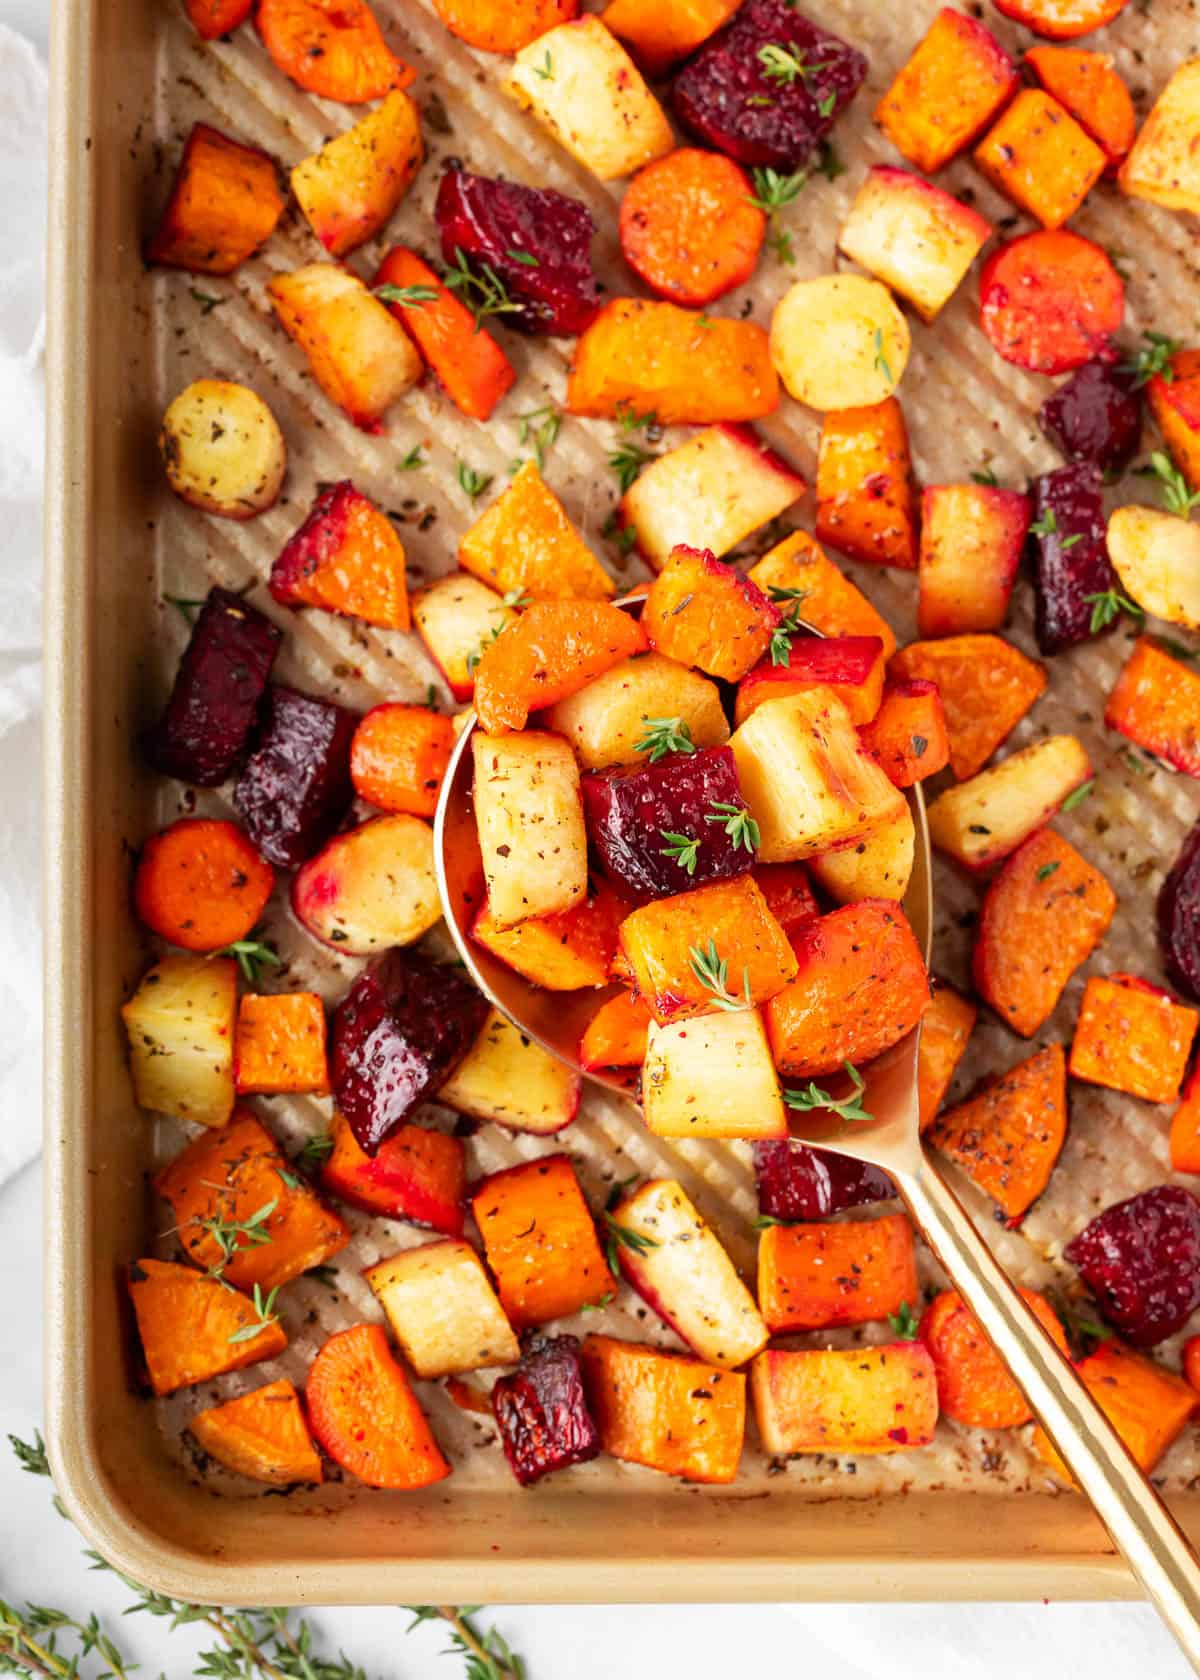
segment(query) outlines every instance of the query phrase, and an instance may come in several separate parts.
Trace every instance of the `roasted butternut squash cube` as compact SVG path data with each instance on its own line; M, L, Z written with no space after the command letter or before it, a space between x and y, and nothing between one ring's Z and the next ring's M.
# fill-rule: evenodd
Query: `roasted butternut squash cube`
M879 1347L819 1350L767 1350L756 1357L750 1372L756 1418L764 1449L771 1454L870 1454L901 1452L928 1445L932 1441L938 1414L938 1394L935 1367L928 1351L920 1342L902 1342Z
M564 1154L537 1158L489 1176L475 1189L472 1206L503 1309L516 1331L578 1312L584 1306L597 1304L612 1288L612 1278L597 1239L595 1225L572 1165Z
M1076 211L1107 166L1107 156L1060 102L1042 89L1022 89L974 152L974 159L983 174L1018 207L1050 230L1062 226Z
M642 1077L642 1101L647 1128L658 1137L714 1139L787 1137L788 1127L775 1067L759 1010L734 1010L676 1021L668 1025L650 1024Z
M1177 1101L1200 1017L1196 1010L1180 1004L1165 990L1129 974L1088 977L1067 1068L1071 1076L1152 1102Z
M502 1125L512 1130L546 1136L562 1130L574 1119L580 1100L580 1076L550 1054L499 1011L492 1008L477 1039L438 1094L438 1101L473 1118Z
M135 1097L140 1106L213 1127L223 1127L233 1112L235 1093L234 1068L234 1038L237 1003L237 967L233 958L169 955L148 971L121 1012L128 1038Z
M661 76L675 63L699 46L734 14L741 0L677 0L668 8L655 0L612 0L601 15L603 23L629 48L651 77Z
M600 1335L586 1337L581 1353L586 1391L604 1450L612 1457L697 1482L721 1485L735 1480L744 1440L746 1377L702 1361Z
M1140 636L1111 693L1105 709L1105 724L1174 768L1200 779L1200 674L1173 657L1152 640Z
M539 600L572 599L607 600L615 594L615 585L572 525L560 501L543 480L535 460L528 460L522 465L504 491L475 522L460 541L458 555L460 566L503 594L514 592Z
M563 913L580 903L587 894L587 845L578 765L568 743L558 736L534 731L497 737L476 732L472 738L475 810L492 924L502 930L531 917Z
M1024 53L1024 64L1031 69L1048 92L1058 99L1105 153L1110 168L1118 166L1130 150L1136 134L1137 118L1130 92L1114 68L1111 53L1047 45L1033 48Z
M735 703L735 721L739 726L757 707L767 701L818 688L833 692L843 702L855 726L867 724L878 712L883 693L886 663L882 639L874 636L814 637L801 634L787 638L786 660L778 664L776 649L747 673L739 685Z
M530 918L510 928L498 928L486 906L471 928L471 937L520 974L549 991L568 991L607 985L615 975L620 925L629 912L630 904L605 882L590 888L588 896L572 910L557 915Z
M845 409L823 415L817 467L817 536L856 560L908 570L917 569L919 506L903 413L895 397L872 406Z
M281 1379L197 1414L188 1425L189 1431L207 1455L226 1468L246 1477L279 1488L301 1483L320 1484L324 1478L321 1460L307 1426L300 1397L292 1382Z
M236 1081L238 1094L323 1093L329 1089L326 1049L326 1021L322 999L316 993L301 992L282 994L244 994L240 1001L235 1048Z
M395 88L353 127L330 140L316 153L302 160L291 172L292 191L318 240L333 257L341 257L373 237L390 219L418 172L424 157L418 108L406 93Z
M1062 1148L1067 1128L1066 1063L1062 1045L1053 1043L991 1082L977 1095L936 1117L927 1129L927 1142L956 1162L981 1190L995 1201L1010 1224L1017 1224L1045 1189Z
M1195 1412L1198 1401L1197 1392L1177 1375L1114 1340L1106 1340L1075 1366L1078 1375L1144 1473L1149 1474ZM1032 1446L1062 1482L1071 1483L1072 1477L1040 1426L1034 1430Z
M937 684L927 679L914 678L887 681L878 711L869 722L859 726L860 739L896 787L907 788L936 774L949 763L950 745L944 709Z
M890 676L899 681L924 680L937 684L949 738L950 765L956 778L964 781L978 771L1045 690L1048 680L1046 668L1000 637L982 632L911 643L892 658Z
M653 649L689 667L697 667L711 676L736 683L763 656L782 615L755 584L715 558L711 551L677 546L652 584L645 601L641 622Z
M588 1023L580 1044L579 1061L586 1072L609 1068L640 1068L645 1058L649 1028L653 1018L644 1002L633 991L621 990L599 1008Z
M907 1215L900 1213L863 1220L770 1226L761 1233L758 1257L758 1295L762 1314L771 1333L823 1329L887 1318L919 1299L913 1231Z
M284 207L274 162L267 153L234 140L206 124L195 124L186 142L169 199L157 229L146 249L147 262L199 273L227 275L248 259L272 234Z
M943 981L934 978L931 1001L923 1017L918 1053L918 1097L921 1131L925 1130L938 1112L964 1053L978 1016L977 1006Z
M1124 193L1173 209L1200 212L1200 79L1200 57L1192 57L1176 68L1151 110L1119 172L1119 185Z
M641 746L650 718L676 718L697 750L725 744L731 734L717 686L707 678L659 652L637 654L608 670L571 696L548 709L544 715L546 726L569 741L584 771L646 763L650 748Z
M475 1250L465 1241L448 1239L405 1250L366 1269L363 1275L379 1301L403 1353L417 1376L428 1379L491 1366L516 1363L520 1356L519 1345Z
M885 658L890 658L896 649L896 637L890 625L807 532L794 530L752 567L747 575L767 596L782 607L794 607L802 620L828 636L878 637L883 643Z
M925 173L934 174L980 134L1017 87L1017 72L1011 57L983 24L950 7L943 7L875 110L873 119L909 161Z
M188 1265L143 1258L130 1263L128 1285L151 1386L159 1397L278 1355L287 1347L287 1337L277 1316L265 1316L250 1298L221 1281Z

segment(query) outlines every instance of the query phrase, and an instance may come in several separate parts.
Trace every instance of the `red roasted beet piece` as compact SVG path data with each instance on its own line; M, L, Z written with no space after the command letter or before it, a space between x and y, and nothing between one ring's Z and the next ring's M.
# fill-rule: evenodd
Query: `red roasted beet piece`
M1090 462L1110 477L1121 473L1129 464L1140 446L1142 413L1139 395L1131 375L1107 361L1095 360L1084 364L1043 403L1038 416L1042 431L1068 460Z
M161 719L144 741L148 758L159 772L201 787L216 786L228 778L245 745L282 638L280 630L239 595L216 586L208 593L180 663L170 697Z
M1175 1185L1159 1185L1105 1209L1070 1241L1063 1253L1076 1266L1104 1314L1126 1341L1137 1347L1152 1347L1179 1330L1200 1302L1200 1202L1190 1191Z
M524 307L498 316L503 324L533 334L570 335L581 333L597 315L601 304L591 262L591 242L596 224L583 202L554 191L481 176L461 169L447 169L440 182L434 212L445 262L457 268L460 252L474 273L486 265L501 279L511 299ZM532 262L513 256L523 252Z
M674 109L682 121L706 142L746 165L764 165L791 172L808 163L864 80L869 63L863 53L793 10L789 0L747 0L728 23L713 35L678 76L673 89Z
M361 1149L374 1157L384 1140L446 1081L480 1032L489 1005L463 973L406 949L392 949L375 958L361 973L333 1015L331 1075L336 1107L345 1117Z
M1177 987L1194 1001L1200 1002L1200 822L1189 833L1176 861L1162 884L1156 904L1160 946L1168 976Z
M353 800L349 765L351 744L359 714L278 684L268 688L253 748L234 790L234 803L253 842L268 860L283 867L295 867L314 854L335 831Z
M1107 552L1101 469L1089 462L1077 462L1038 477L1031 486L1035 506L1031 540L1034 544L1035 632L1042 653L1055 655L1092 637L1093 597L1120 587Z
M515 1372L498 1379L492 1389L492 1406L507 1460L519 1482L526 1487L555 1471L596 1458L601 1448L598 1432L588 1409L581 1375L578 1339L568 1334L531 1340Z
M662 897L748 872L757 855L725 831L733 813L716 809L719 804L746 811L732 750L726 745L690 753L672 753L655 763L628 770L613 770L584 774L582 785L587 830L605 871L614 883L648 897ZM678 848L666 835L697 839L698 848L678 861L673 854ZM686 868L686 857L694 857L694 870Z
M846 1156L814 1148L794 1140L756 1141L753 1146L760 1215L789 1222L822 1220L845 1209L892 1198L897 1194L891 1179L877 1167Z

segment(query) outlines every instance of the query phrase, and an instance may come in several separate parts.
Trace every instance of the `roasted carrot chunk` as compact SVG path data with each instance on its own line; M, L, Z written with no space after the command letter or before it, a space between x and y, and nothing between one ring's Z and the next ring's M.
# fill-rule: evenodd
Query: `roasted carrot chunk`
M1029 1038L1049 1019L1070 977L1100 943L1110 924L1118 901L1107 880L1065 840L1048 828L1037 831L1008 858L988 888L980 918L973 962L974 985L985 1000L1017 1032Z
M1047 229L1056 229L1072 217L1109 162L1105 153L1055 97L1041 89L1022 89L974 151L974 162L995 187Z
M601 17L605 26L625 44L648 74L657 78L701 44L732 16L741 0L675 0L668 8L655 0L611 0Z
M417 73L392 53L366 0L259 0L255 23L267 52L278 69L307 93L350 105L382 98L390 89L408 87Z
M616 593L613 582L572 525L560 501L543 480L536 462L530 459L522 465L501 495L490 505L460 541L458 556L461 567L504 595L512 592L543 601L572 599L606 601Z
M277 1317L266 1316L252 1300L215 1277L208 1276L187 1265L142 1258L129 1265L128 1284L151 1386L156 1395L164 1395L278 1355L287 1347L287 1337Z
M1164 651L1156 642L1144 636L1139 638L1111 693L1105 709L1105 724L1174 768L1200 779L1200 675Z
M358 724L351 746L350 771L356 794L370 805L387 812L432 817L436 810L440 788L456 737L451 719L429 708L390 701L371 708Z
M736 682L764 655L773 633L782 620L779 611L755 584L716 558L711 552L677 545L650 587L640 621L652 648L684 665L696 667L710 675Z
M274 888L274 872L241 829L231 821L211 819L180 819L149 839L143 847L134 878L134 907L140 919L155 933L181 948L201 952L216 951L245 938L254 928Z
M474 697L476 711L486 731L497 734L525 727L530 711L543 709L574 693L615 664L649 646L645 633L628 614L606 602L555 601L534 603L485 650L476 669Z
M1169 992L1127 973L1088 977L1070 1056L1069 1072L1074 1077L1153 1102L1176 1101L1200 1017L1200 1013L1177 1002Z
M735 722L739 727L761 703L817 688L831 690L840 699L854 724L863 726L877 715L883 694L885 666L884 644L879 637L822 637L796 636L788 641L786 662L779 664L774 657L761 660L740 682L735 704Z
M1200 349L1184 349L1176 352L1170 359L1168 380L1165 372L1155 374L1145 387L1150 408L1172 458L1193 491L1200 486Z
M922 955L902 909L889 900L865 900L847 905L799 927L791 939L798 967L794 978L767 1003L765 1013L773 1056L778 1067L788 1075L811 1079L841 1070L845 1065L869 1061L898 1041L919 1022L931 995Z
M1033 70L1042 86L1055 97L1103 150L1110 166L1118 165L1131 148L1138 123L1129 90L1114 69L1111 54L1080 49L1039 46L1026 51L1025 61Z
M965 1050L978 1015L977 1007L936 976L931 983L931 1002L923 1017L918 1056L918 1098L921 1130L925 1130L938 1112Z
M1099 356L1108 356L1111 336L1120 328L1124 306L1124 283L1106 252L1091 241L1066 229L1046 229L1023 235L999 247L987 261L980 276L981 327L997 353L1008 362L1031 371L1052 374L1068 372Z
M604 1451L616 1459L639 1464L691 1481L715 1484L731 1483L736 1476L744 1438L746 1378L741 1374L710 1366L707 1362L604 1336L590 1335L584 1340L581 1356L585 1387Z
M324 1343L309 1372L306 1395L313 1435L333 1460L368 1486L398 1490L418 1489L446 1478L451 1469L441 1452L404 1371L391 1352L382 1326L362 1323L333 1335Z
M471 418L485 421L516 378L513 367L493 336L475 321L468 309L417 254L398 245L385 256L373 280L373 289L411 337L421 355L458 409ZM389 297L387 287L406 291L404 303ZM419 287L424 295L414 300L411 289Z
M346 479L326 489L273 563L269 584L272 597L287 606L306 605L357 618L379 627L406 630L411 627L404 548L390 520Z
M252 1113L238 1111L224 1131L200 1136L155 1177L155 1190L171 1205L181 1245L198 1267L214 1268L224 1260L225 1249L214 1234L214 1226L250 1227L235 1238L234 1252L224 1263L221 1276L235 1288L271 1290L335 1255L350 1240L347 1228L292 1171L275 1141Z
M883 641L885 657L890 658L896 647L896 637L889 624L860 591L851 583L808 533L797 530L787 536L750 569L748 576L768 597L783 607L795 607L800 618L827 636L877 636Z
M932 1301L921 1318L920 1338L931 1354L936 1369L940 1412L967 1427L996 1429L1021 1426L1034 1414L977 1320L956 1291L944 1291ZM1059 1319L1045 1298L1031 1289L1021 1289L1022 1296L1065 1354L1068 1342Z
M323 1001L313 992L243 995L240 1002L235 1042L235 1077L239 1094L322 1093L330 1090L326 1051L326 1021Z
M203 1450L223 1466L253 1480L280 1487L324 1481L322 1463L309 1432L299 1394L292 1383L283 1378L196 1415L187 1427Z
M765 900L768 908L788 937L797 928L821 913L805 865L798 863L759 865L753 872L753 877Z
M601 1006L586 1027L580 1046L580 1061L585 1070L641 1066L645 1058L651 1013L639 995L624 989Z
M230 33L247 19L253 8L254 0L185 0L186 10L190 20L202 39L213 40Z
M900 1213L867 1220L770 1226L762 1234L759 1247L757 1288L760 1311L771 1333L822 1329L886 1318L919 1298L913 1231L907 1215Z
M1197 1404L1197 1393L1189 1384L1150 1359L1132 1351L1115 1340L1105 1340L1093 1353L1076 1364L1076 1371L1142 1470L1149 1473L1191 1418ZM1071 1482L1070 1474L1040 1427L1034 1430L1032 1445L1037 1453L1064 1482Z
M572 21L578 14L579 0L434 0L434 9L448 29L471 46L494 53L514 53L561 23Z
M1052 1044L994 1080L975 1096L935 1118L927 1130L927 1141L955 1161L976 1184L995 1201L1010 1222L1016 1224L1046 1187L1064 1142L1067 1123L1065 1056L1061 1044Z
M200 122L190 132L163 216L146 249L147 262L196 272L225 276L246 260L270 237L285 206L273 160L258 148L243 144Z
M332 1148L321 1170L322 1185L330 1194L367 1211L425 1226L448 1236L459 1237L463 1233L466 1178L464 1142L453 1135L406 1123L389 1133L374 1156L368 1156L358 1144L347 1121L340 1114L333 1117Z
M595 1224L571 1163L565 1155L544 1156L488 1176L473 1193L472 1206L503 1309L515 1329L520 1330L575 1313L584 1306L595 1304L612 1289L612 1279L597 1239Z
M938 1414L936 1373L928 1351L920 1342L901 1342L882 1346L845 1349L766 1350L755 1358L751 1371L754 1405L763 1447L772 1454L814 1453L859 1455L906 1451L932 1442Z
M749 178L733 160L718 153L683 146L647 165L633 178L621 202L619 224L621 247L627 262L656 294L680 305L699 308L747 281L754 271L765 235L766 216L752 201L754 194Z
M905 157L926 173L934 174L981 133L1017 86L1017 72L1011 57L984 25L950 7L943 7L875 110L874 120Z
M1052 39L1071 39L1099 30L1113 21L1128 4L1130 0L996 0L997 10L1007 17L1029 28L1038 35Z
M949 737L943 705L937 683L927 679L914 678L888 681L877 711L871 719L860 726L860 738L895 786L906 788L939 772L949 762Z
M949 737L950 766L958 781L974 777L1044 691L1048 681L1046 668L1000 637L983 632L911 644L893 657L888 674L896 680L922 679L934 682L939 690Z
M630 910L630 902L603 881L590 884L587 898L572 910L546 917L530 918L509 928L499 928L486 906L470 929L472 938L524 977L549 990L568 991L605 985L617 977L619 929Z
M893 396L878 405L827 413L823 416L817 468L817 537L857 560L907 570L917 570L919 501L913 476L906 428L899 402Z

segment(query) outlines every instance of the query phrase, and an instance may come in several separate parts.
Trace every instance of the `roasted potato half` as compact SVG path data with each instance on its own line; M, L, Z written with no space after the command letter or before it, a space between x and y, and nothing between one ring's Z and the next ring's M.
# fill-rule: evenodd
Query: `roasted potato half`
M203 378L189 385L171 402L163 418L158 441L170 487L182 500L210 514L242 521L255 517L275 504L285 476L287 453L283 435L269 407L252 389L234 382Z

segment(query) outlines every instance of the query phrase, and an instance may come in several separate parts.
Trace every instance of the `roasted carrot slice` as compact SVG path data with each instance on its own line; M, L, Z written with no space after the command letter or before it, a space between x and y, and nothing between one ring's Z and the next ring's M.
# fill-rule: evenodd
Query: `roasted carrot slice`
M535 603L497 637L482 655L475 673L474 707L484 728L491 734L523 729L531 711L540 710L574 693L616 663L649 646L642 628L624 611L605 602L556 601Z
M973 1314L956 1291L944 1291L932 1301L921 1318L920 1338L931 1354L937 1374L940 1413L967 1427L994 1429L1016 1427L1028 1422L1034 1413ZM1060 1321L1045 1298L1031 1289L1021 1289L1022 1296L1065 1354L1068 1350L1066 1336Z
M650 1022L653 1018L646 1004L634 992L622 990L600 1007L586 1028L580 1045L580 1063L587 1070L641 1066L645 1056Z
M222 275L231 273L263 244L273 231L285 206L273 160L258 148L245 145L200 122L194 126L186 141L170 196L157 229L146 248L147 262L199 273Z
M604 1336L590 1335L584 1341L581 1356L586 1391L604 1451L613 1457L693 1481L714 1484L731 1483L736 1476L744 1438L746 1378L740 1373L722 1370L700 1360Z
M1104 714L1105 724L1174 768L1200 779L1200 674L1175 659L1151 639L1140 636L1111 693Z
M616 586L576 531L557 496L544 482L536 462L530 459L521 466L503 493L489 506L461 540L458 555L460 566L502 594L514 593L537 600L609 600L616 592Z
M390 51L366 0L259 0L255 22L265 48L278 69L306 92L338 102L354 104L381 98L392 88L406 88L415 78L416 72Z
M1114 69L1111 54L1087 50L1039 46L1026 51L1025 59L1044 88L1055 97L1103 150L1110 165L1119 164L1132 146L1138 122L1129 90Z
M931 1002L923 1017L918 1056L918 1096L921 1131L925 1130L940 1108L975 1025L978 1013L976 1006L943 981L935 977L931 980Z
M326 1020L323 1002L316 993L300 992L273 994L243 994L240 1003L235 1042L235 1076L239 1094L322 1093L330 1090L326 1050Z
M1051 1015L1070 977L1100 943L1110 924L1118 901L1107 880L1065 840L1048 828L1036 832L1008 858L988 888L980 918L972 968L977 991L1015 1031L1031 1038Z
M184 0L188 16L201 38L207 40L216 39L231 32L247 19L253 8L254 0Z
M966 780L978 772L1044 691L1048 680L1045 667L996 635L979 633L909 644L892 658L888 675L898 680L925 679L938 685L949 736L950 765L957 780Z
M1115 1340L1105 1340L1090 1356L1076 1363L1076 1371L1143 1471L1149 1473L1195 1412L1198 1397L1191 1385L1148 1358L1136 1353ZM1034 1432L1032 1444L1038 1454L1064 1482L1071 1482L1070 1474L1039 1425Z
M195 1415L187 1427L203 1450L223 1466L251 1479L279 1487L324 1481L322 1463L307 1427L300 1397L292 1382L282 1379Z
M201 952L216 951L244 938L253 930L274 888L274 871L235 823L216 819L180 819L149 839L143 847L134 878L134 907L140 919L155 933L181 948Z
M1016 1224L1046 1187L1064 1143L1067 1123L1065 1055L1061 1044L1052 1044L991 1082L980 1093L934 1119L926 1134L928 1143L945 1153L986 1193L995 1200L1011 1224Z
M767 217L753 203L753 188L745 172L727 156L697 148L681 147L646 166L633 178L622 199L619 222L621 247L627 262L656 294L687 307L701 307L747 281L754 271L765 234Z
M769 1226L762 1234L759 1247L757 1292L761 1313L771 1333L822 1329L886 1318L919 1298L912 1224L902 1212L866 1220Z
M890 658L896 647L896 639L890 625L807 532L794 530L752 567L747 575L767 596L782 607L794 608L802 620L828 636L877 636L884 642L885 656Z
M451 1469L441 1452L404 1371L391 1352L382 1326L362 1323L333 1335L324 1343L309 1372L306 1395L313 1435L333 1460L368 1486L397 1490L418 1489L446 1478Z
M1031 29L1034 33L1050 39L1070 39L1091 33L1112 23L1130 0L996 0L997 10L1007 17Z
M462 1140L450 1134L406 1123L388 1134L375 1156L368 1156L358 1144L345 1117L335 1113L332 1134L332 1149L321 1170L321 1183L329 1193L361 1209L425 1226L453 1238L463 1233L466 1178L465 1149Z
M864 746L874 755L893 784L905 788L936 774L948 763L950 754L949 735L938 683L927 679L913 678L888 681L877 711L871 720L861 725L859 732Z
M890 397L880 404L828 413L823 416L817 468L817 537L857 560L911 571L918 568L919 499L912 473L906 425L898 399Z
M1066 229L1034 231L999 247L986 263L980 277L981 324L985 334L1001 358L1031 371L1052 374L1072 371L1097 356L1108 356L1111 336L1120 328L1124 306L1124 285L1107 253L1094 243Z
M358 725L351 746L350 772L356 794L370 805L387 812L432 817L436 810L440 788L455 740L452 720L430 708L390 701L369 709Z
M1200 1018L1199 1012L1177 1002L1170 993L1133 975L1118 973L1088 978L1070 1055L1069 1072L1074 1077L1153 1102L1176 1101Z
M411 626L404 547L388 517L347 479L327 488L273 563L268 587L274 599L288 606L306 605L357 618L379 627L406 630Z
M565 1155L544 1156L488 1176L473 1193L472 1206L503 1308L514 1328L520 1330L577 1312L584 1306L595 1304L612 1289L611 1275L598 1242L594 1222L571 1162Z
M287 1337L277 1317L270 1315L265 1298L260 1297L261 1307L222 1280L205 1275L188 1265L144 1259L130 1263L128 1284L153 1393L161 1396L278 1355L287 1347Z
M1200 486L1200 349L1183 349L1175 352L1166 371L1154 375L1146 387L1146 393L1154 419L1163 435L1168 451L1193 491Z
M384 258L371 285L410 336L422 356L461 413L484 422L514 382L516 373L500 346L426 263L412 251L397 245ZM381 288L395 288L406 295L401 299Z
M755 584L708 551L677 545L651 585L640 621L651 646L662 654L724 680L737 682L761 659L781 618L780 612Z
M441 20L451 32L470 45L481 50L499 53L514 53L558 25L571 21L578 15L579 0L434 0L434 8Z
M1107 166L1107 155L1060 102L1045 90L1028 88L1020 92L973 152L976 165L997 189L1046 228L1057 229L1073 215Z

